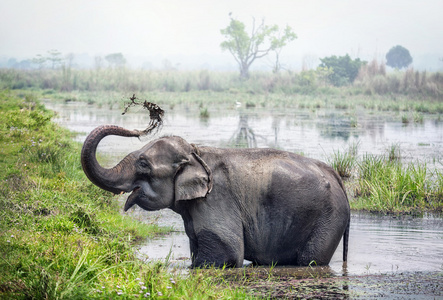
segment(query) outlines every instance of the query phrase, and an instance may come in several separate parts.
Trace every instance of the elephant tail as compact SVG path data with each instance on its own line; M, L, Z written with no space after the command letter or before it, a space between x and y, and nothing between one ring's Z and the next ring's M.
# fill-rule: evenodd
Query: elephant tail
M348 245L349 238L350 222L350 216L348 222L348 223L345 230L343 237L343 261L345 262L347 261Z
M346 228L343 235L343 261L346 262L347 262L348 245L349 238L350 224L351 219L351 215L349 214L348 222L347 223ZM339 174L334 170L333 169L333 173L343 191L347 201L348 207L349 209L349 202L347 193L342 180Z

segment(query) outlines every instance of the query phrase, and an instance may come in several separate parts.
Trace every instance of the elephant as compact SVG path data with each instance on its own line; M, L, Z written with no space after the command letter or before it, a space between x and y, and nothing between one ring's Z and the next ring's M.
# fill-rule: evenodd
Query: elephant
M96 158L97 145L105 136L112 135L128 137L140 137L140 131L126 129L113 125L103 125L94 129L85 140L81 153L81 162L84 172L92 183L105 190L118 194L131 192L124 206L125 212L136 204L144 210L153 211L168 208L181 215L190 244L191 267L241 267L245 258L255 265L283 265L306 266L314 262L318 265L328 265L343 236L343 261L347 260L350 213L348 198L341 178L331 167L320 161L289 152L267 148L251 148L247 149L217 148L192 144L177 136L164 136L151 141L140 149L130 153L112 168L101 167Z

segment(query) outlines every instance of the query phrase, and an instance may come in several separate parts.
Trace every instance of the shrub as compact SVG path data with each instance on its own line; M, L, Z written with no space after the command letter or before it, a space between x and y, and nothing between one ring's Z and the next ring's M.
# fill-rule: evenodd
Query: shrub
M326 57L319 60L321 61L320 68L331 68L333 73L329 75L329 79L331 83L335 86L340 86L347 85L354 82L358 74L360 67L366 63L365 61L361 61L359 58L352 60L348 54L340 57L334 56Z

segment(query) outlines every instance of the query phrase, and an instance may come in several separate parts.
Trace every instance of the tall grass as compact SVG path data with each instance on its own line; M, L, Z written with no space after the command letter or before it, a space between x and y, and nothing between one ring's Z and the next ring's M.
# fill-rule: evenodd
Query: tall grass
M397 71L391 73L387 73L385 64L374 60L361 68L358 76L353 86L359 87L363 89L364 93L369 95L374 94L382 95L399 94L421 97L431 98L441 100L443 95L443 75L439 73L433 73L429 74L427 71L420 72L410 68L403 72Z
M443 175L438 169L432 170L424 163L416 162L405 164L401 162L401 152L399 144L393 144L387 147L385 155L374 155L366 154L360 159L358 155L358 143L353 143L346 149L342 151L334 151L328 162L342 178L346 178L348 187L354 189L354 197L350 202L352 209L382 212L404 212L443 211Z
M357 162L357 158L359 143L353 143L346 149L341 152L338 150L334 150L331 158L328 159L329 164L335 169L342 178L347 178L351 177L353 171L356 163Z
M443 211L443 183L442 179L443 174L437 170L432 171L424 164L417 162L404 165L398 160L387 156L383 156L365 155L358 165L358 175L356 189L356 198L352 203L353 208L358 209L363 209L371 211L392 212L425 211L429 210L434 211Z

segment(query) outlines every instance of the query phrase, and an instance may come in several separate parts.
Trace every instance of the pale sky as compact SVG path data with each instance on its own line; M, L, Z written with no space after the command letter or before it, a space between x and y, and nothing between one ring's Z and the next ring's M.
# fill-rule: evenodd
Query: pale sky
M407 48L413 56L427 54L443 55L443 0L306 0L251 0L219 0L213 1L193 0L40 0L0 0L0 55L21 59L34 57L38 54L45 54L48 50L56 49L63 53L86 53L92 56L120 52L126 56L183 55L224 55L229 58L231 54L221 51L220 44L223 38L219 31L229 24L229 13L249 26L254 16L257 20L265 19L266 24L292 27L298 38L283 50L282 55L298 57L318 57L349 54L354 57L374 57L383 58L389 49L398 44Z

